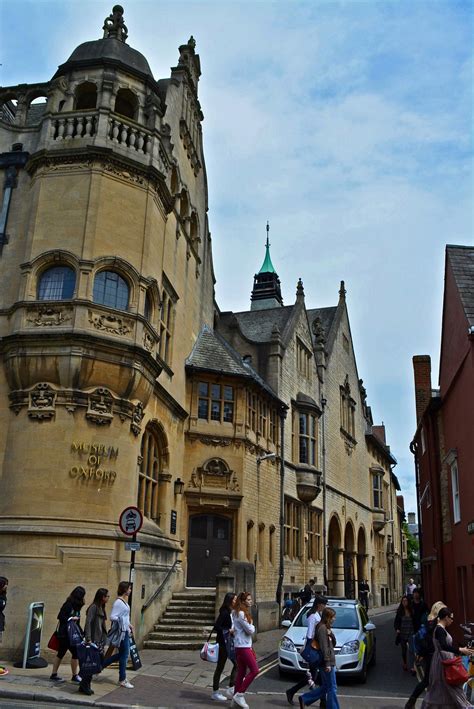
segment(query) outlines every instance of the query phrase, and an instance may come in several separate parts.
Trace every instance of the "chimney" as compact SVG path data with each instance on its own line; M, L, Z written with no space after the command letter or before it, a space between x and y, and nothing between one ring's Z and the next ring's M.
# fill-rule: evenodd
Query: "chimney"
M429 355L413 356L413 361L415 388L415 396L416 408L417 424L419 423L431 399L432 394L431 385L431 359Z
M414 512L409 512L408 515L408 524L416 525L416 516Z

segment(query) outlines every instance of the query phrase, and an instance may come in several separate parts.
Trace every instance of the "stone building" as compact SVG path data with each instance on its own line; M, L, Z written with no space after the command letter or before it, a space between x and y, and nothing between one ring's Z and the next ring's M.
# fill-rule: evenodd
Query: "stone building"
M257 596L260 629L277 626L282 596L297 592L311 576L332 593L354 595L361 577L368 577L376 604L393 599L399 592L398 516L392 512L398 483L391 469L395 461L385 441L385 430L374 425L355 363L343 284L335 308L307 309L301 280L293 304L284 307L279 279L270 257L268 234L264 264L255 278L249 312L221 312L214 300L214 282L201 125L203 116L198 96L200 65L193 37L179 48L178 62L168 78L156 80L145 57L128 45L122 7L116 5L104 24L102 38L79 45L48 82L0 88L0 163L3 185L0 231L0 270L3 286L0 296L0 437L2 493L0 504L0 564L11 583L6 651L18 650L23 639L26 609L31 601L46 601L45 635L54 630L57 610L74 585L86 585L89 600L97 587L114 588L120 579L128 578L130 558L117 522L123 508L136 505L144 516L134 578L133 618L140 643L176 592L187 587L213 588L226 556L237 587L248 586Z

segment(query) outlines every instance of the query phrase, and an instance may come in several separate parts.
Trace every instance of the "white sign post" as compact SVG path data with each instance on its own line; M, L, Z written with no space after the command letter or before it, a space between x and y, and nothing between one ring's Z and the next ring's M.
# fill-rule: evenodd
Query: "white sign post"
M129 597L129 604L131 609L132 603L132 599L135 570L135 558L136 550L140 548L139 544L136 540L136 536L142 527L143 523L143 516L140 510L136 506L131 506L124 509L121 514L119 520L119 525L122 532L126 535L132 537L132 543L126 541L126 549L128 544L130 545L131 553L130 564L129 581L132 587L132 592Z

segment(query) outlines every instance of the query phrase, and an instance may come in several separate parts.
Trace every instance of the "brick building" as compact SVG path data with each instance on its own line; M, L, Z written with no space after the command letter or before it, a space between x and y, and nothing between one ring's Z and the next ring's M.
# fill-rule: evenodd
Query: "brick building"
M474 601L472 591L474 583L474 481L473 477L474 439L472 434L474 415L474 247L448 245L446 249L445 276L439 378L439 389L432 389L430 356L413 357L417 427L411 447L415 459L420 535L421 573L426 597L432 601L441 599L454 609L457 619L474 621Z

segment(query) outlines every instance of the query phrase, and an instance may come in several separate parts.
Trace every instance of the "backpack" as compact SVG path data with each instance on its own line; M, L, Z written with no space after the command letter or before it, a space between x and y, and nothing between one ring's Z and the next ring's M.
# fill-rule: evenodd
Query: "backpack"
M427 625L423 624L413 637L414 650L417 655L424 656L431 655L434 651L434 647L431 633L429 631Z

